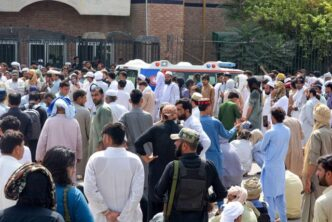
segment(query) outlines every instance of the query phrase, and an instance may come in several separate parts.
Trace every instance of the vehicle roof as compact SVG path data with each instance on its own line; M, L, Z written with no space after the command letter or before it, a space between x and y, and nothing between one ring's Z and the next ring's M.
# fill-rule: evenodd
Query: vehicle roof
M134 59L136 60L131 60L126 63L122 65L118 65L115 69L158 69L164 71L188 72L203 72L210 73L227 72L231 74L238 74L243 73L243 70L230 68L226 68L220 67L221 61L214 61L208 62L202 65L192 65L191 63L187 62L180 62L177 64L173 64L166 60L156 61L149 64L139 59Z

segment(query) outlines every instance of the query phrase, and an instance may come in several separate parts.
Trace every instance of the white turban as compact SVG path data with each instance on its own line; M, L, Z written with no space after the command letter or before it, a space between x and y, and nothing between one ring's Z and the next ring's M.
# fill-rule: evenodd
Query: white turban
M227 79L226 86L226 90L231 90L235 88L235 81L233 79L229 79L228 81Z
M243 74L239 74L237 77L238 87L238 89L241 93L242 91L247 85L247 81L248 77L247 76Z
M231 202L225 205L222 213L221 220L220 222L234 222L235 218L236 219L243 214L244 210L244 209L243 205L239 202L237 201L233 201L235 202Z
M70 98L63 97L59 97L55 99L54 99L48 109L48 114L51 116L55 116L57 113L57 108L62 108L65 110L65 114L66 118L71 119L73 119L75 116L76 111L74 106L72 105L70 100L68 99Z

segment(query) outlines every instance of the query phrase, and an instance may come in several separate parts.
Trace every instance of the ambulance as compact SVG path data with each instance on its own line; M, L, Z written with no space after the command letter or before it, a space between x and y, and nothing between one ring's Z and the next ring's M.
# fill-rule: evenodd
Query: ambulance
M235 63L229 62L214 61L208 62L202 65L193 65L188 62L180 62L177 64L173 64L166 60L155 61L151 63L147 63L139 59L134 59L136 60L131 60L124 64L116 66L116 74L122 71L126 71L128 78L135 83L137 78L138 74L141 74L148 78L149 78L151 87L155 87L155 77L159 71L163 72L170 71L174 74L172 75L179 78L183 78L186 82L187 79L193 79L194 74L199 74L201 75L206 74L210 74L210 82L213 86L217 80L217 74L222 73L228 73L235 77L236 76L243 73L243 71L239 69L233 69L236 65Z

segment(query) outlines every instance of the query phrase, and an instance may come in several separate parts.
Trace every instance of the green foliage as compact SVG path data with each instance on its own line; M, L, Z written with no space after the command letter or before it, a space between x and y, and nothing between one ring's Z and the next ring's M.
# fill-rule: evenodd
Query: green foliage
M271 30L282 35L287 39L294 39L302 46L305 52L306 52L309 45L318 49L321 58L328 55L328 53L326 45L332 42L331 34L332 34L332 0L250 0L246 0L244 4L244 12L247 16L266 30Z
M282 35L277 34L264 31L261 27L253 24L244 24L239 27L231 29L232 35L225 35L217 45L219 54L220 60L225 61L231 61L237 63L239 68L257 71L257 69L261 64L270 69L285 70L292 65L292 61L295 54L295 45L294 41L285 41Z

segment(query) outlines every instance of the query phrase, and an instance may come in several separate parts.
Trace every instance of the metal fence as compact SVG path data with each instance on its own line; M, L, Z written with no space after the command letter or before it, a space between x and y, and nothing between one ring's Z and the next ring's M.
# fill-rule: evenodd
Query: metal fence
M179 38L175 38L172 41L172 45L170 55L170 60L174 62L183 61L188 61L194 64L202 64L208 61L226 61L235 62L240 69L249 69L258 74L263 74L260 67L263 66L267 71L275 69L288 73L293 73L300 69L305 69L309 71L319 71L323 73L327 71L332 64L332 44L327 44L323 47L326 49L324 54L313 45L302 45L296 42L291 48L287 45L283 47L275 48L266 48L265 51L257 61L249 54L254 53L251 49L261 47L261 43L251 42L236 43L183 39ZM286 59L281 56L274 56L272 55L283 53L285 50L291 55ZM234 56L234 51L237 51L237 56ZM229 50L232 55L227 55ZM235 43L237 47L233 47ZM250 49L247 51L244 49Z
M92 61L93 63L100 62L104 63L108 68L113 64L121 64L129 60L136 58L151 62L160 59L160 43L159 38L152 36L140 36L135 39L128 34L123 32L110 32L104 35L104 39L99 39L87 38L80 36L77 37L67 36L60 33L22 28L10 30L4 28L0 28L0 62L5 62L9 64L13 61L19 61L24 64L28 65L39 60L43 60L44 65L49 64L56 67L61 67L66 61L72 61L74 56L78 56L81 61Z

